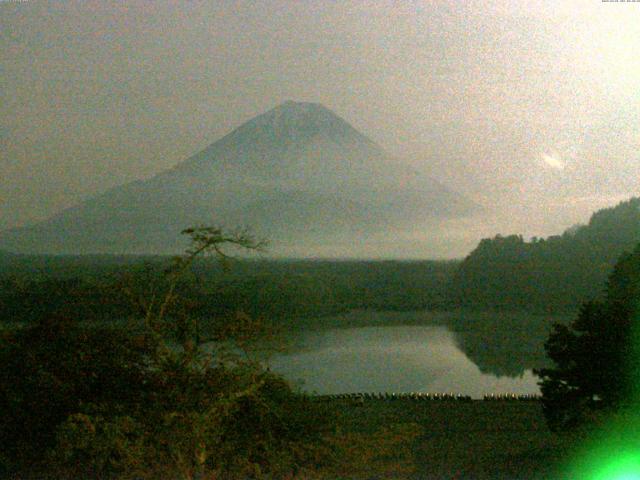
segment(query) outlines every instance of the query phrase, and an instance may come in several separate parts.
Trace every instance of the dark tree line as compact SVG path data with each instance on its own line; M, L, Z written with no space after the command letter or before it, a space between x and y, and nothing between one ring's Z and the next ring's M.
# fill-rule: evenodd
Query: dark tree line
M225 272L214 262L203 260L195 262L192 275L183 279L179 288L193 301L190 307L192 315L209 316L241 310L249 314L276 319L296 317L315 317L355 309L398 310L442 309L447 307L446 287L456 267L456 262L277 261L236 261ZM125 282L145 283L147 277L162 274L165 258L75 257L24 257L14 259L12 265L0 270L0 321L31 321L64 308L79 319L103 320L128 318L132 313L131 302L122 295L121 285Z

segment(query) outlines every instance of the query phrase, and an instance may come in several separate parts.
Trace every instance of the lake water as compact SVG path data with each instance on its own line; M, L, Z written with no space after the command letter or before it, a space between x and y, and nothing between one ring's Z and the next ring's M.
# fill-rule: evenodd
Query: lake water
M537 379L529 369L517 378L501 377L484 373L458 348L455 335L445 327L437 326L376 326L304 331L291 338L291 348L285 353L273 356L269 361L270 368L306 391L321 394L357 392L420 392L461 394L479 398L488 393L509 393L524 394L539 393Z

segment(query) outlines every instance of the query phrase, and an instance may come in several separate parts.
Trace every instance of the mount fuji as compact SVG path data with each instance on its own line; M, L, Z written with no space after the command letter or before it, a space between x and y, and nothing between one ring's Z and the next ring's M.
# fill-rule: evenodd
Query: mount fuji
M254 118L185 161L151 178L121 185L80 203L34 225L0 232L0 248L25 253L75 254L100 253L175 253L183 250L185 239L178 233L183 229L194 225L247 226L259 237L269 238L275 253L287 254L287 248L292 246L310 256L317 255L321 245L350 246L359 245L372 235L390 234L456 217L466 216L480 209L476 204L419 171L395 159L344 120L320 104L288 101Z

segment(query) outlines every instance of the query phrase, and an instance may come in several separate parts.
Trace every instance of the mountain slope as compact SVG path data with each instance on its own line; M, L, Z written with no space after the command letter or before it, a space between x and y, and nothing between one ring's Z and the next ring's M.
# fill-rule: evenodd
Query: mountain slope
M0 233L0 247L15 251L36 253L166 253L179 251L184 247L178 233L184 228L198 224L212 224L228 226L249 226L260 236L267 236L275 245L341 241L352 244L354 238L384 229L392 230L454 216L468 214L478 207L426 176L402 166L385 154L382 149L343 120L319 104L287 102L251 120L179 165L152 178L123 185L86 201L34 226Z
M622 253L632 251L640 242L640 198L633 198L612 208L604 209L594 213L587 225L571 228L562 235L525 242L521 236L515 235L482 240L475 250L463 260L452 282L450 292L455 304L469 307L514 310L572 311L589 299L603 293L607 276Z

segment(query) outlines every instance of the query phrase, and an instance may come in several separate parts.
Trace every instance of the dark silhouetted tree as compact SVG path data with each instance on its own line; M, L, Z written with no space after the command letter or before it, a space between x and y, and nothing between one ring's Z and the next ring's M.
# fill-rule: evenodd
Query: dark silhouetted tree
M640 303L640 244L632 254L624 254L619 260L609 278L606 296L603 301L592 301L583 305L577 318L570 326L556 324L545 345L548 356L555 364L554 368L542 369L536 372L540 377L544 409L549 425L554 429L564 429L580 424L591 411L597 409L614 409L640 398L637 391L640 381L640 313L638 308Z
M137 479L176 478L187 480L210 478L290 478L324 459L331 453L323 447L324 414L308 397L294 392L287 383L248 355L250 346L271 330L260 320L239 312L222 318L204 335L190 311L189 288L182 282L198 258L209 253L224 261L233 250L257 250L264 244L245 232L229 233L217 228L202 227L183 231L192 238L191 248L163 271L150 270L148 275L128 277L119 285L138 313L127 329L114 325L94 326L80 322L64 307L55 315L43 311L39 323L0 333L0 410L5 418L0 425L0 476L11 478L104 478Z

